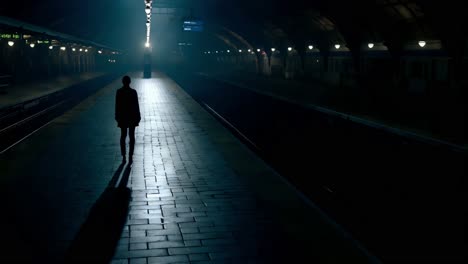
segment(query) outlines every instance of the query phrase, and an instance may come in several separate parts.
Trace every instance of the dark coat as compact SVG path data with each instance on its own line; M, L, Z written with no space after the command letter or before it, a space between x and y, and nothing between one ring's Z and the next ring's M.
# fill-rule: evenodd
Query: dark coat
M129 87L123 87L117 90L116 98L115 111L115 119L118 123L118 127L125 128L138 126L141 119L138 100L138 96L136 90Z

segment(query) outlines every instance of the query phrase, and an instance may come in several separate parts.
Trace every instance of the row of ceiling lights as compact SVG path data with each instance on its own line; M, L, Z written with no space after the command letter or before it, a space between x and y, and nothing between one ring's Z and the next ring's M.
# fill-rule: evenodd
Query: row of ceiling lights
M419 41L418 44L421 48L423 48L427 45L426 41ZM369 49L373 49L375 46L375 44L373 43L368 43L368 47ZM341 48L341 44L335 44L334 46L337 50ZM313 50L314 48L314 46L313 45L309 45L308 48L309 50ZM287 47L288 51L292 51L294 49L291 47ZM247 52L250 53L254 54L254 52L250 49L248 49ZM271 51L274 52L277 50L275 48L271 48ZM203 53L207 54L211 54L210 50L206 52ZM243 50L242 49L238 49L239 53L242 53ZM261 49L257 49L257 52L261 52ZM227 50L227 53L230 53L230 50ZM215 53L218 53L218 51L215 51ZM223 52L222 50L221 53Z
M80 52L88 52L88 48L80 48L78 49L73 47L72 50L74 52L78 50ZM8 45L11 47L13 47L15 44L15 42L13 41L8 41ZM35 48L36 44L35 43L31 43L29 44L30 48ZM65 46L61 46L60 49L60 50L65 51L67 48ZM54 47L55 46L51 45L48 48L53 51ZM98 53L101 54L104 52L102 50L98 50ZM116 54L116 52L113 52L113 54Z
M15 43L13 42L15 41L9 41L8 44L11 47L13 47ZM88 52L88 50L86 47L85 49L81 48L79 50L80 52L85 51L83 52ZM36 44L34 43L30 43L29 45L31 48L35 48ZM60 49L60 50L65 51L67 48L65 46L61 46ZM55 48L53 47L55 46L51 45L48 48L51 50ZM72 48L72 51L76 51L77 50L76 48ZM102 54L102 51L100 50L97 51L99 52L97 53Z
M145 4L146 22L146 40L145 47L149 48L150 46L150 42L151 24L152 6L152 0L144 0Z

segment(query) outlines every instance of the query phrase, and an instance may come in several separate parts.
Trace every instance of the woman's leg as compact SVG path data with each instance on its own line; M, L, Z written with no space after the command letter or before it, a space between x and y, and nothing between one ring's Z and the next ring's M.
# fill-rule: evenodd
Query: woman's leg
M121 128L121 134L120 141L121 153L124 158L125 158L126 154L126 142L127 132L127 128Z
M129 136L130 142L129 157L131 158L133 156L135 143L135 127L129 127Z

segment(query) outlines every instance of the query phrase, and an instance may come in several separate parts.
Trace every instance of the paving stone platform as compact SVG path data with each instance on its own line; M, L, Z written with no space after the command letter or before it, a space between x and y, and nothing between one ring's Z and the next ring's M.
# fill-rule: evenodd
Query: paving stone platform
M113 234L100 232L108 226L119 225L117 218L123 211L125 218L118 230L112 251L112 264L159 263L371 263L379 262L345 232L262 161L171 80L159 72L150 79L142 79L135 75L131 85L139 94L142 121L136 131L136 146L133 164L120 164L118 129L113 119L114 92L119 87L118 80L13 149L0 158L0 170L7 173L1 185L6 188L14 219L21 218L22 222L12 225L14 230L30 224L32 238L22 232L20 237L15 236L19 247L38 247L35 252L46 258L58 259L82 240L84 244L90 240L101 241L112 240ZM39 253L49 247L46 243L57 245L47 254ZM98 246L89 250L98 253L102 249ZM53 229L55 236L48 236L47 231ZM124 190L124 194L116 194L114 190ZM42 235L48 239L40 239L35 236ZM40 215L43 208L48 215ZM16 193L21 188L26 194ZM35 208L35 202L42 204ZM103 252L107 245L101 245Z

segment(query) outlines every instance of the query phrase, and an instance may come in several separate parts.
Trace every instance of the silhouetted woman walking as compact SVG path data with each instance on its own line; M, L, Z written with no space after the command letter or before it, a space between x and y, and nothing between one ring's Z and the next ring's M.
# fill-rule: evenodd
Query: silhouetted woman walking
M121 129L121 136L120 141L121 153L123 158L123 162L126 162L126 145L127 129L129 136L130 140L129 157L129 161L132 162L133 158L134 149L135 143L135 127L138 126L141 119L137 92L129 86L131 82L130 76L124 76L122 79L123 87L117 90L116 98L115 111L115 119L118 123L118 125Z

